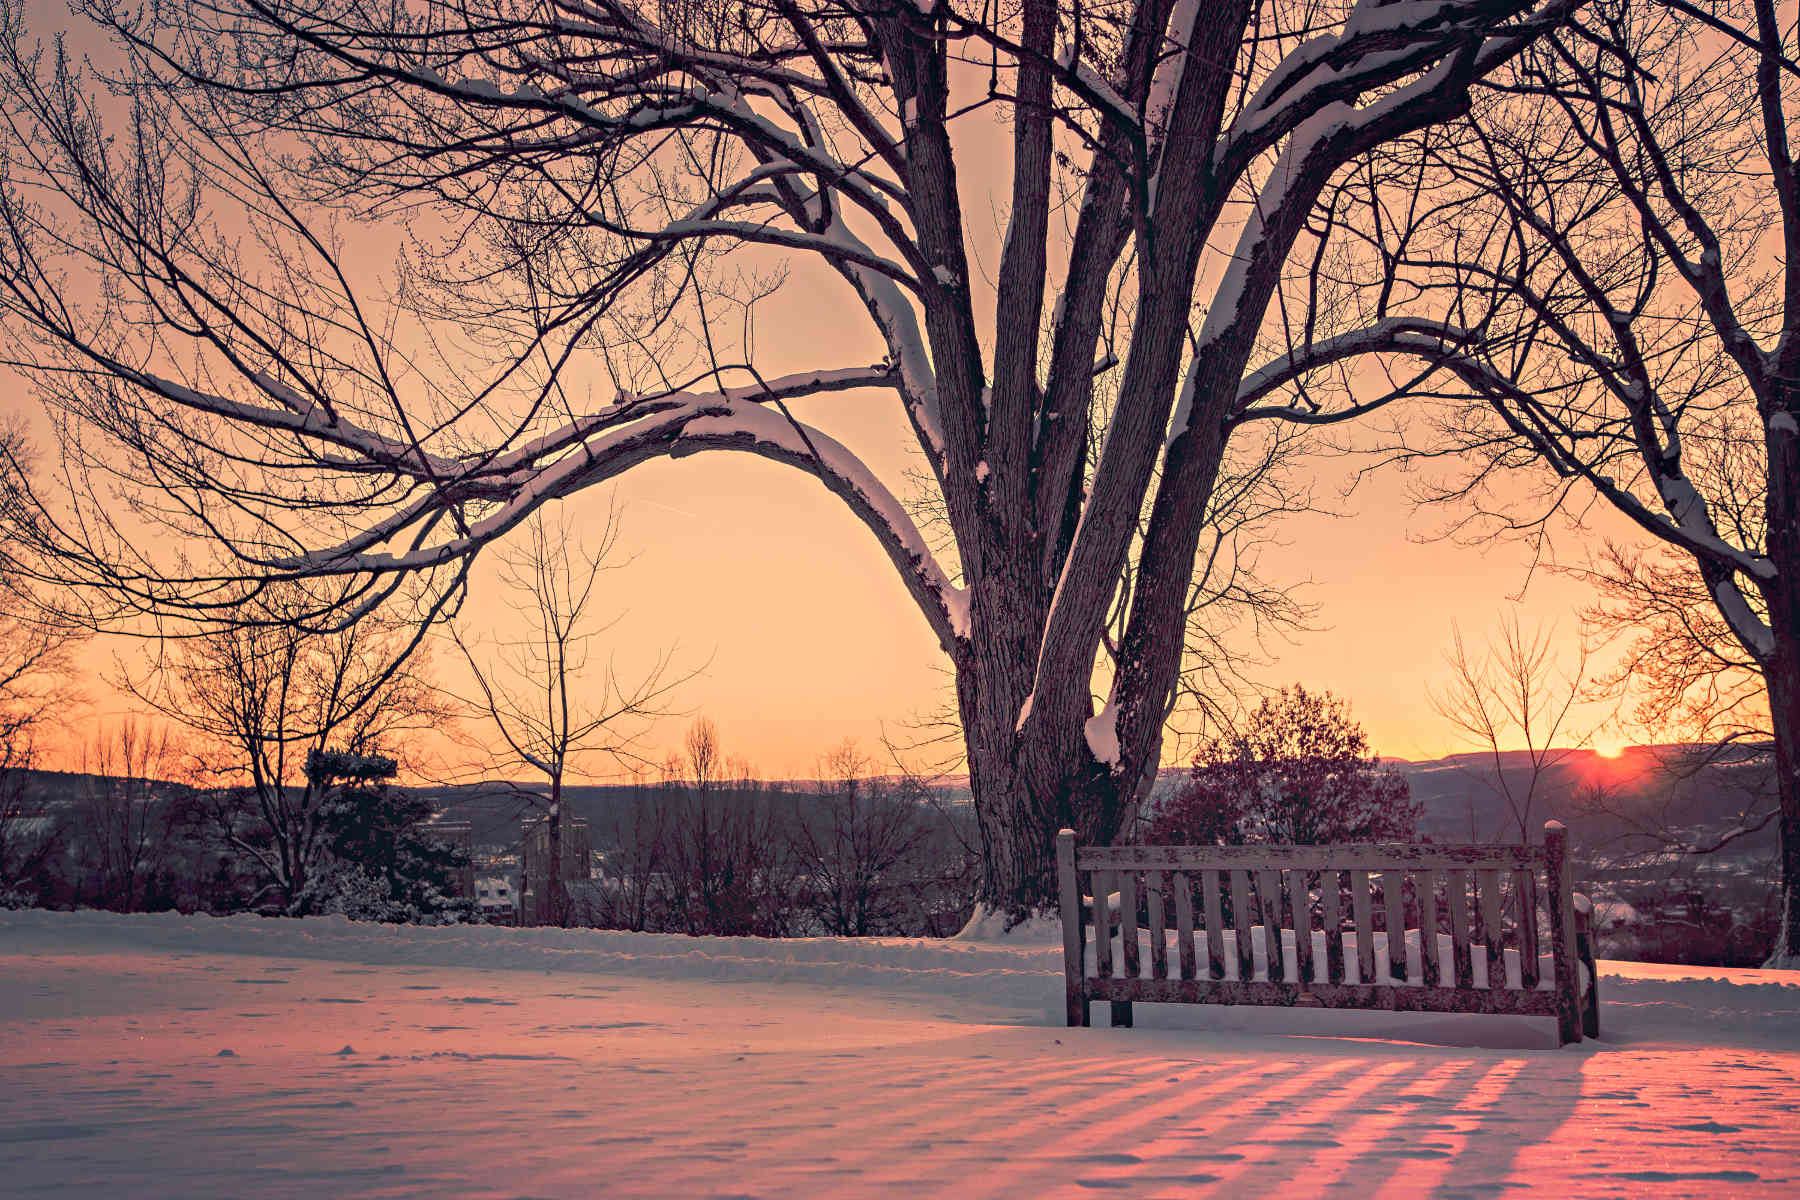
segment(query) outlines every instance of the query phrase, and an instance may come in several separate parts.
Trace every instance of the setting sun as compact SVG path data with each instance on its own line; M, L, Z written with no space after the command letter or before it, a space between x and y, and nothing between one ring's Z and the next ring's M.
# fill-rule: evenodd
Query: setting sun
M1615 740L1597 741L1593 747L1597 755L1604 758L1619 758L1626 747L1622 742Z

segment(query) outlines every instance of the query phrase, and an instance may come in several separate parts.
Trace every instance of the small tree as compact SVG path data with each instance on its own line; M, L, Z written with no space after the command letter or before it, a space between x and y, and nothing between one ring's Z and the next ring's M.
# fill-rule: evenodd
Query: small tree
M563 872L566 816L563 801L564 781L599 756L629 759L630 735L620 733L625 724L656 715L657 702L687 677L671 678L666 654L636 684L622 684L609 662L604 671L589 668L593 640L612 623L596 624L592 601L617 537L617 522L609 515L596 546L583 547L568 524L549 525L540 513L527 523L523 545L501 552L501 582L530 623L525 633L479 653L464 632L453 625L450 634L475 680L480 699L468 707L499 734L505 751L489 756L495 766L524 767L542 778L543 792L511 787L526 808L540 812L546 822L550 868L542 884L537 911L539 924L564 925L570 920L570 900Z
M426 659L405 653L411 638L373 616L334 633L310 633L292 614L304 602L293 590L276 589L245 608L238 621L180 643L149 681L125 681L138 697L203 738L196 750L200 772L230 785L212 791L206 822L217 839L255 864L264 884L258 897L275 896L290 913L305 911L299 900L326 847L324 778L304 771L308 756L334 746L352 754L379 754L403 733L440 724L444 709L425 677Z
M596 825L597 845L604 845L599 886L593 890L593 922L604 927L642 931L650 928L665 900L664 860L667 852L668 809L657 789L646 781L643 764L632 764L629 798L609 807Z
M31 902L37 897L35 882L57 849L57 823L30 794L27 785L37 758L38 740L46 728L59 724L63 712L78 700L70 681L73 669L71 656L82 635L66 627L43 622L37 596L25 585L15 560L25 549L12 541L0 540L0 907ZM28 446L17 422L0 421L0 462L22 474L29 462ZM14 502L6 488L0 487L0 508L9 511ZM0 529L10 525L0 518Z
M88 878L83 891L96 906L122 912L138 911L176 828L176 786L168 780L176 771L178 753L167 728L129 718L112 729L100 730L79 756L85 779L75 806L74 838Z
M1493 778L1481 780L1505 801L1519 842L1528 845L1532 838L1535 804L1542 798L1547 774L1574 751L1553 745L1567 731L1571 710L1582 690L1589 653L1584 641L1573 667L1559 679L1553 649L1553 630L1525 633L1514 615L1490 645L1486 657L1476 661L1466 650L1459 630L1447 659L1452 673L1447 690L1431 698L1437 712L1492 757ZM1515 742L1524 754L1524 771L1509 774L1502 747ZM1471 811L1471 838L1478 837ZM1584 735L1575 740L1584 744L1590 739Z
M773 806L746 764L725 757L713 721L700 717L693 722L685 743L686 760L673 756L665 766L668 815L666 850L669 914L673 927L691 934L778 936L786 934L796 883L793 860L777 827Z
M898 875L924 841L928 832L922 807L911 795L868 777L871 764L851 739L845 739L820 762L820 795L808 799L791 832L792 847L804 876L811 915L825 933L837 936L898 935L906 898Z
M1348 705L1327 692L1315 696L1297 684L1263 700L1242 730L1210 741L1196 759L1189 784L1156 812L1147 831L1150 842L1174 844L1237 844L1263 842L1298 845L1405 840L1414 836L1420 810L1404 777L1380 770L1361 726L1350 718Z
M425 824L434 813L428 801L391 787L398 765L392 758L315 749L306 756L305 771L310 787L323 798L319 818L329 858L310 877L300 905L309 912L340 913L355 919L438 924L471 919L474 911L472 898L455 896L453 874L468 865L467 852L431 837Z

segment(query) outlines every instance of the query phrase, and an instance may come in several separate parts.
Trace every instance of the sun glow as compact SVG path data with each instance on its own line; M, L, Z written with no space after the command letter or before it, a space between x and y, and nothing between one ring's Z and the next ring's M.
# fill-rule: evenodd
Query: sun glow
M1624 743L1614 740L1596 742L1594 746L1595 751L1598 756L1611 759L1620 757L1625 750Z

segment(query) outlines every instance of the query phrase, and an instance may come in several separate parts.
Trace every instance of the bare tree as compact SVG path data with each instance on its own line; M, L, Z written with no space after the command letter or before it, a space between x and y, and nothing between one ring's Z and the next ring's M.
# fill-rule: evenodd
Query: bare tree
M792 829L793 848L804 871L811 915L827 935L856 937L898 933L907 898L901 871L927 838L923 807L910 797L898 793L884 781L870 779L871 760L859 751L853 739L846 739L830 751L819 764L819 795L803 799Z
M1558 740L1570 742L1569 717L1586 681L1588 647L1582 640L1574 666L1559 676L1553 627L1526 633L1515 613L1501 623L1497 637L1489 641L1486 654L1477 659L1466 648L1459 628L1453 632L1453 647L1445 657L1452 673L1444 691L1431 696L1432 707L1448 722L1492 757L1492 778L1482 774L1479 779L1504 801L1521 844L1529 844L1538 825L1533 815L1548 774L1592 735L1575 735L1576 746L1557 746ZM1508 762L1507 748L1515 744L1524 756L1522 780ZM1472 827L1471 838L1480 836Z
M129 717L111 728L99 730L83 748L78 762L84 778L78 799L73 830L79 854L92 872L86 892L98 906L125 913L141 909L148 882L174 829L178 813L171 787L183 763L168 727Z
M1677 560L1711 611L1685 652L1752 663L1770 712L1781 811L1784 930L1772 962L1800 962L1800 447L1800 200L1790 153L1797 31L1771 0L1646 5L1600 0L1499 73L1463 125L1415 141L1385 169L1426 187L1414 218L1378 230L1395 285L1435 306L1459 344L1420 352L1446 372L1436 439L1405 448L1464 462L1433 494L1465 507L1470 532L1511 531L1541 540L1552 515L1604 504L1670 553L1622 584L1663 591L1673 582L1664 569ZM1701 611L1674 594L1646 614L1653 630L1671 616ZM1684 698L1700 700L1719 675L1695 661Z
M634 757L629 750L641 723L662 714L656 705L690 676L672 677L666 653L639 682L622 684L610 661L603 666L592 661L593 641L616 622L597 623L596 591L616 545L618 525L610 514L594 548L583 548L568 523L550 524L540 511L527 524L522 544L501 552L501 584L510 594L508 611L524 612L531 624L520 636L499 639L481 654L470 636L453 623L449 634L472 674L479 696L471 707L500 736L505 752L489 757L483 768L521 766L542 776L547 796L530 789L517 795L546 822L550 869L540 891L539 923L562 926L570 916L567 882L563 876L564 784L570 774L592 774L595 760L604 756L611 764Z
M685 743L685 757L670 761L664 789L667 807L665 853L669 915L674 928L693 934L786 936L795 905L795 871L784 839L778 829L776 808L745 762L726 756L712 720L702 717L692 722Z
M1621 805L1611 789L1596 788L1582 797L1587 808L1612 818L1627 832L1621 852L1629 858L1673 852L1685 859L1741 850L1741 843L1776 825L1782 808L1774 773L1774 743L1764 673L1725 622L1703 578L1693 570L1691 559L1666 546L1649 552L1608 542L1586 565L1563 571L1594 586L1600 599L1583 613L1584 623L1606 638L1625 643L1620 662L1595 681L1596 688L1630 703L1629 722L1651 736L1680 743L1655 754L1657 805ZM1778 861L1768 864L1779 883ZM1718 804L1734 800L1736 811Z
M611 806L597 831L596 842L605 846L601 864L601 877L594 916L597 924L638 931L647 930L662 901L669 818L668 805L646 778L647 770L643 764L630 765L632 781L628 798Z
M56 821L33 799L29 785L33 769L39 760L39 738L61 722L74 695L70 682L73 636L0 609L0 895L24 895L25 884L43 866L55 847ZM0 602L7 594L0 590Z
M175 643L149 677L125 680L135 694L167 718L202 736L194 750L200 779L213 783L209 818L215 835L259 867L267 894L294 912L325 847L322 811L336 780L305 769L310 756L327 753L396 756L403 739L442 724L446 711L426 677L427 663L419 655L396 668L397 649L410 636L371 619L330 634L308 633L293 613L305 600L278 591L260 600L255 622L224 626Z
M1015 912L1054 901L1051 843L1059 825L1110 842L1153 781L1183 657L1196 563L1229 437L1252 421L1329 422L1364 412L1287 394L1304 376L1411 343L1387 289L1337 272L1342 184L1364 151L1462 112L1472 84L1510 60L1581 1L1178 0L866 3L831 0L618 4L597 0L427 0L410 8L353 0L202 0L133 10L94 0L80 10L114 37L126 110L114 138L86 79L65 59L33 55L12 6L0 52L8 178L0 194L0 301L20 359L69 431L78 518L32 524L66 575L103 587L126 609L234 603L242 580L328 575L344 579L340 609L359 613L409 576L429 614L457 590L469 559L547 503L663 455L748 451L807 472L846 504L884 549L950 663L982 835L986 900ZM879 362L764 373L755 356L756 304L788 270L836 280L864 312ZM795 406L827 414L830 393L846 404L885 394L904 412L955 545L940 561L887 482ZM91 502L82 479L122 483L171 525L217 550L191 567L156 555ZM393 295L366 296L347 266L352 223L404 216L417 231ZM993 251L972 239L960 181L993 169L988 115L1011 122L1004 237ZM96 306L71 301L64 273L106 279ZM1123 613L1115 654L1102 658L1109 614Z
M1646 550L1609 541L1582 566L1557 569L1594 587L1598 599L1582 612L1583 625L1597 637L1624 649L1618 662L1593 680L1596 691L1621 698L1632 726L1654 736L1722 747L1773 748L1766 685L1761 668L1724 620L1704 579L1694 571L1691 557L1665 545Z
M26 884L45 864L56 846L56 822L30 794L31 771L39 760L40 737L62 725L80 697L73 684L73 656L83 637L77 630L45 620L44 606L23 579L17 555L26 548L0 538L0 899L29 900ZM30 457L22 429L15 421L0 421L0 461L22 476ZM10 503L7 492L0 487L0 508ZM0 519L0 535L8 525Z

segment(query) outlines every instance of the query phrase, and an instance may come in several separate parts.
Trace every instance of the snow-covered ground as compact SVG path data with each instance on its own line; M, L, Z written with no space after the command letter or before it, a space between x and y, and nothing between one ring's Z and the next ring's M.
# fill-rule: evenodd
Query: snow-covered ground
M0 912L0 1195L108 1196L1048 1195L1495 1195L1517 1188L1577 1196L1800 1195L1800 974L1601 963L1604 1041L1557 1049L1550 1020L1138 1005L1136 1030L1062 1028L1060 951L1048 942L695 939L582 931L393 928L344 922Z

